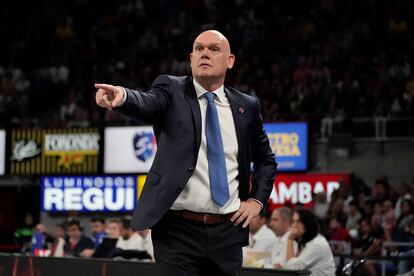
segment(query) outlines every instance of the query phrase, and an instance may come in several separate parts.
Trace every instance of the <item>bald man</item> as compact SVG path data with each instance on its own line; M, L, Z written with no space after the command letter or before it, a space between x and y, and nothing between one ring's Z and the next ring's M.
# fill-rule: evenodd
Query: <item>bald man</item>
M229 42L223 34L213 29L202 33L195 39L190 57L192 73L192 77L182 77L162 75L156 79L149 90L145 92L104 84L94 84L97 89L96 101L99 106L141 119L153 126L157 142L157 152L140 197L133 215L133 227L137 230L151 228L155 259L157 267L162 275L240 275L242 261L242 247L248 244L248 224L262 210L268 199L273 186L277 165L264 129L259 104L256 98L246 95L235 89L224 85L226 73L235 64L235 57L231 52ZM250 186L251 173L250 166L253 162L252 182Z

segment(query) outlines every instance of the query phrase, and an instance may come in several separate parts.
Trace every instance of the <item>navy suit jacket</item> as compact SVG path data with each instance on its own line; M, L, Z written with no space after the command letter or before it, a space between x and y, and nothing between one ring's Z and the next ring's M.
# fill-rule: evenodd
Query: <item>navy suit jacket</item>
M133 215L132 225L137 230L142 230L151 227L163 217L179 195L194 172L201 142L201 113L192 77L181 77L166 75L161 75L154 82L149 91L142 92L126 89L127 96L126 103L115 109L126 115L138 118L153 126L157 144L157 152L150 170ZM263 127L259 104L256 98L246 95L231 87L225 87L225 92L230 104L236 131L238 146L238 165L239 197L243 201L249 198L254 198L258 200L265 206L271 193L276 173L277 164L266 134ZM253 161L253 173L251 182L250 166Z

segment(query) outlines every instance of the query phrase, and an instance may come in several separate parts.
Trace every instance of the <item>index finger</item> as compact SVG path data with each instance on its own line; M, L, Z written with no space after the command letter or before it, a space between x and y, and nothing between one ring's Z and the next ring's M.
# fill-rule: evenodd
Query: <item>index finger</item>
M111 85L105 84L96 83L95 86L95 88L100 89L102 89L106 91L110 91L115 92L116 88L115 87Z

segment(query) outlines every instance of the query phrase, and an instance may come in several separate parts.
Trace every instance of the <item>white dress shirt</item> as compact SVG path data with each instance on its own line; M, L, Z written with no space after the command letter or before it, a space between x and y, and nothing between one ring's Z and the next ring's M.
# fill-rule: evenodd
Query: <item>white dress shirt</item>
M276 236L276 240L274 249L272 251L272 263L270 268L274 268L274 264L279 264L283 266L286 264L286 255L287 243L290 232L286 232L284 235L280 236ZM294 253L296 256L298 248L297 243L298 242L294 241Z
M246 248L251 249L249 250L261 251L272 252L275 246L276 242L276 236L273 231L266 226L267 225L262 225L262 226L255 234L250 236L249 240L249 244Z
M238 145L234 121L229 102L224 92L224 86L219 87L216 91L210 91L217 95L215 102L219 119L221 135L222 136L229 189L230 198L226 204L222 207L218 206L212 199L210 189L210 185L208 168L207 151L205 128L205 121L207 105L207 100L204 95L207 91L200 84L193 80L200 107L201 114L202 132L201 143L196 166L194 171L187 184L170 209L180 210L184 209L204 213L225 214L237 211L240 205L239 193L238 188L239 183L236 178L238 174L238 164L237 160L238 150Z
M310 270L312 276L332 276L336 275L336 269L332 252L328 242L322 235L318 234L315 238L307 243L304 248L300 251L298 256L290 259L283 267L284 269L301 270Z
M115 247L124 250L143 250L141 249L142 243L142 238L139 234L135 232L135 233L131 235L132 236L127 239L122 238L124 237L119 237Z

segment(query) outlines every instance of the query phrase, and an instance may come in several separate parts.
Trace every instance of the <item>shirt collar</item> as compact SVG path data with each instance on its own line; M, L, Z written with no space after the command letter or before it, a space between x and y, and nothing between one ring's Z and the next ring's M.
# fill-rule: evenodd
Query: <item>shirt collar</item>
M197 98L201 98L207 91L207 89L206 89L193 78L193 83L196 91L197 97ZM224 91L224 85L221 85L219 88L214 91L208 91L216 94L219 101L219 102L223 103L224 101L225 94Z

